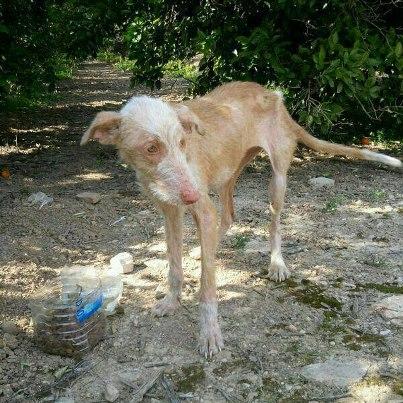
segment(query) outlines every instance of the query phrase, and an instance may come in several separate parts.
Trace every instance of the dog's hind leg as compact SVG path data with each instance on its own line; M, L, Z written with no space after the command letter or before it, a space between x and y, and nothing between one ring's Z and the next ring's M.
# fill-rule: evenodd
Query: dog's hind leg
M273 144L268 144L266 151L268 152L272 167L272 178L270 186L271 200L270 211L271 209L272 220L270 226L270 235L271 261L268 274L270 279L277 281L282 281L289 277L290 273L286 266L282 255L281 246L280 216L283 208L286 189L287 176L287 172L291 162L295 148L295 142L287 136Z
M233 200L233 196L236 183L240 175L243 170L253 159L262 149L259 147L253 147L247 151L235 173L232 176L224 185L220 192L220 198L222 205L219 234L219 239L222 239L228 230L232 223L235 217Z

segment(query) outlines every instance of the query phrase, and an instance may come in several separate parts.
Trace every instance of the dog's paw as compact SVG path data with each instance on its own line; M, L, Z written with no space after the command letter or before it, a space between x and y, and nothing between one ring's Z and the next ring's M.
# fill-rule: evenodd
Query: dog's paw
M211 325L207 328L201 329L199 341L199 352L206 358L211 358L213 354L215 354L222 350L224 346L223 340L220 328L217 322Z
M268 274L269 279L270 279L276 282L280 282L285 280L290 277L290 272L287 268L283 261L280 263L272 263L270 266Z
M172 314L179 305L180 305L178 297L174 296L170 294L167 294L163 299L157 302L154 306L152 311L155 316L159 316L159 317Z

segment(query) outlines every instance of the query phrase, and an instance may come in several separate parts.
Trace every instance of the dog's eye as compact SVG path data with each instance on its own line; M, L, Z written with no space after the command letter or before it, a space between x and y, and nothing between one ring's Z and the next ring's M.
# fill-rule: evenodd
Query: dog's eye
M151 154L154 154L158 152L158 148L157 146L153 144L154 145L150 145L147 149L147 152Z
M180 147L183 149L185 147L186 143L185 139L181 139L179 145L180 143Z

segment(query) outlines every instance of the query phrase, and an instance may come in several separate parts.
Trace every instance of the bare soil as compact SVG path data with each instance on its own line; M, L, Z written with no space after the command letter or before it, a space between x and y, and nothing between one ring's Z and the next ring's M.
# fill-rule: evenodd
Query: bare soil
M402 228L403 182L401 172L372 163L321 156L304 149L299 150L289 173L286 207L283 216L284 255L293 277L285 283L276 284L256 274L268 267L269 257L264 249L251 251L250 240L262 244L268 240L268 185L270 170L268 160L262 156L246 169L238 184L235 197L237 220L219 250L217 268L220 319L226 345L224 350L209 361L197 354L198 319L197 294L200 263L187 254L197 244L196 233L188 216L184 262L186 283L182 305L173 316L159 319L152 316L150 308L163 291L167 272L162 217L140 193L134 173L118 160L113 150L94 144L79 148L79 139L96 112L116 109L132 95L151 93L145 88L130 89L128 76L103 63L84 63L73 79L60 84L58 99L51 106L0 116L0 166L9 166L12 178L0 180L0 321L0 401L54 401L61 397L70 397L76 402L103 402L106 384L113 383L119 391L118 401L197 401L212 402L391 401L403 393L401 380L403 339L401 330L374 311L373 305L386 297L402 293ZM136 261L134 273L126 276L121 313L108 318L107 337L81 362L44 353L33 341L29 305L35 293L48 280L56 277L61 267L74 264L93 265L96 271L108 264L110 258L121 251L132 252ZM334 357L344 360L362 359L371 363L371 368L359 384L344 388L308 381L300 373L302 367ZM185 85L178 81L166 80L162 89L151 94L172 100L184 97ZM28 195L41 190L54 198L54 202L40 209L27 203ZM311 188L309 178L327 175L335 180L335 187L326 190ZM91 205L75 197L81 191L98 191L103 197L97 205ZM140 387L148 381L150 388L143 393Z

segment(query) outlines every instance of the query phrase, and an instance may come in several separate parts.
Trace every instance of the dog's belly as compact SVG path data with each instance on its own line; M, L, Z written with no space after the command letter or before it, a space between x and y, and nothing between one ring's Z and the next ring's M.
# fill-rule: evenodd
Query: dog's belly
M234 174L235 172L235 168L225 167L223 167L217 174L217 176L216 176L211 184L212 189L216 192L219 193L220 189L229 181Z

